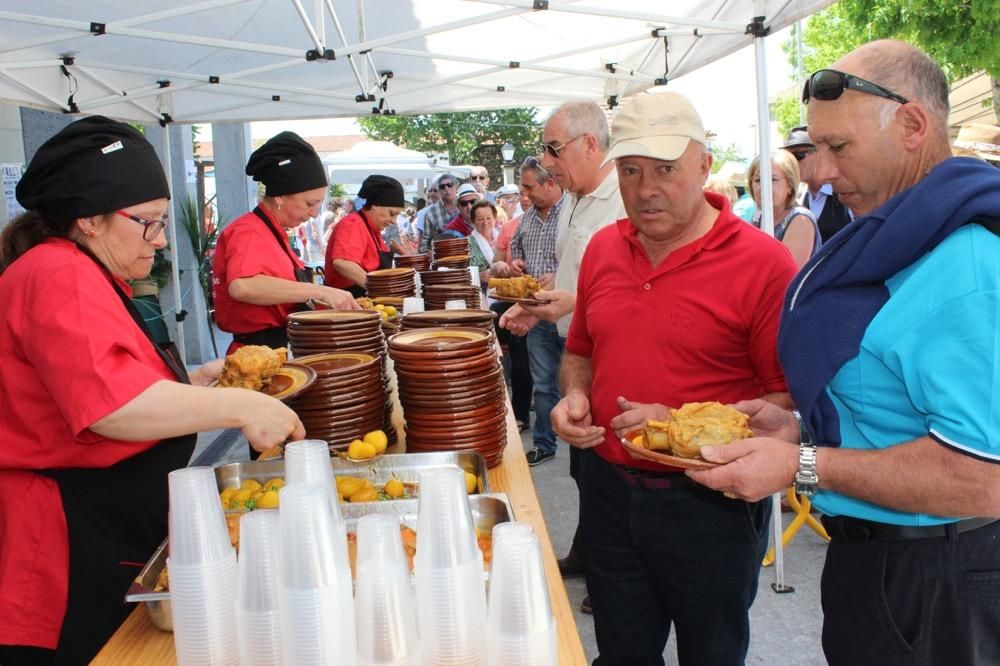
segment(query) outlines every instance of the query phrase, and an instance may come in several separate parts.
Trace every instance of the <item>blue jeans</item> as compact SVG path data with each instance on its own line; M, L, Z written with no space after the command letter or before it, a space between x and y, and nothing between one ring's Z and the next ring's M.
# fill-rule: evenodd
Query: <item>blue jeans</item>
M679 664L683 666L742 666L749 644L748 611L755 597L761 560L766 548L769 501L750 503L729 499L718 492L694 484L682 474L652 480L632 477L588 450L580 453L581 533L585 555L587 586L593 610L599 655L593 666L663 666L662 656L672 625L676 627ZM676 484L676 488L648 487L655 485Z
M561 398L558 381L559 369L566 339L559 336L556 325L542 320L526 335L536 414L533 430L533 442L535 447L546 453L556 451L556 436L551 424L550 413Z

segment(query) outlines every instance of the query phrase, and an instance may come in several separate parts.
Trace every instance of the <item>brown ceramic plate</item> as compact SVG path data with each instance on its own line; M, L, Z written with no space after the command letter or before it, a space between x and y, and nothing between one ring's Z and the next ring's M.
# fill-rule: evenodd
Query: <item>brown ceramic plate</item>
M681 469L710 469L719 466L718 462L714 463L701 459L685 458L669 454L662 453L634 445L631 440L642 433L641 429L626 432L620 439L624 447L639 457L654 462Z
M506 296L500 296L496 295L495 290L490 290L487 294L489 298L499 302L537 306L538 305L546 305L549 302L531 298L522 298Z
M268 385L262 387L261 392L283 401L294 399L314 384L317 378L316 372L311 367L290 363L282 366L271 379Z
M356 310L318 310L314 311L297 312L288 315L288 323L292 322L309 325L310 324L322 324L324 323L334 325L349 322L355 322L376 319L378 315L374 311Z
M449 327L447 328L434 328L410 330L390 336L389 341L390 348L406 351L431 351L464 349L490 346L490 333L478 328Z

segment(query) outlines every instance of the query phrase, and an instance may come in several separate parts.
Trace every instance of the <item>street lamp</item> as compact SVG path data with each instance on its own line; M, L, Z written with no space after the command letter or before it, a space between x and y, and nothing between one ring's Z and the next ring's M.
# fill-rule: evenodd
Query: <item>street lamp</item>
M515 147L511 144L509 142L505 142L501 148L501 153L502 157L505 162L509 162L513 160L515 151Z
M515 148L509 141L504 143L501 149L501 154L503 161L502 170L503 168L503 182L505 186L513 181L513 167L511 163L514 157L515 152Z

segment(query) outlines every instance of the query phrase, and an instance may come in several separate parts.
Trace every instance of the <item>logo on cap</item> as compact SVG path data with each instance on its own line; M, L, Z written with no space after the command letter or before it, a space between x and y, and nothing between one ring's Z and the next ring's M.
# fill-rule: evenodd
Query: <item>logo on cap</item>
M101 149L102 154L107 154L119 150L123 149L123 145L120 141L116 141L106 146Z
M677 125L682 121L678 115L673 115L666 114L647 119L647 127L655 127L662 124Z
M291 163L292 160L290 159L286 159L281 161L278 163L278 166L283 166Z

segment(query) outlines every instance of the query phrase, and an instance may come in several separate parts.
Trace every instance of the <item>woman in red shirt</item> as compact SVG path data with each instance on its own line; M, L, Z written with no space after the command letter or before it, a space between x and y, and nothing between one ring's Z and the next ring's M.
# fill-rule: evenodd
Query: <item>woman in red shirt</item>
M288 314L304 308L303 303L317 302L332 308L355 309L359 307L349 293L315 283L300 258L292 251L286 230L294 228L318 215L327 190L328 182L323 164L314 149L294 132L282 132L269 140L252 154L246 166L246 174L265 185L265 195L255 209L228 224L220 235L213 259L213 290L216 322L220 329L235 334L229 353L246 344L256 344L279 348L287 345L286 320Z
M0 441L0 665L86 664L131 611L122 601L130 582L166 534L168 472L188 464L197 431L239 426L259 451L305 433L295 413L275 399L253 391L204 387L220 374L221 362L210 363L188 374L171 349L158 346L131 301L127 281L148 276L156 250L164 247L169 188L151 144L130 126L98 116L73 122L40 147L17 187L16 196L26 210L0 234L0 430L5 434Z
M392 253L381 236L382 230L395 223L405 204L402 185L390 176L372 175L366 178L358 195L365 203L361 210L353 212L339 221L333 229L327 248L324 273L326 284L348 290L353 296L365 296L366 273L392 267Z

